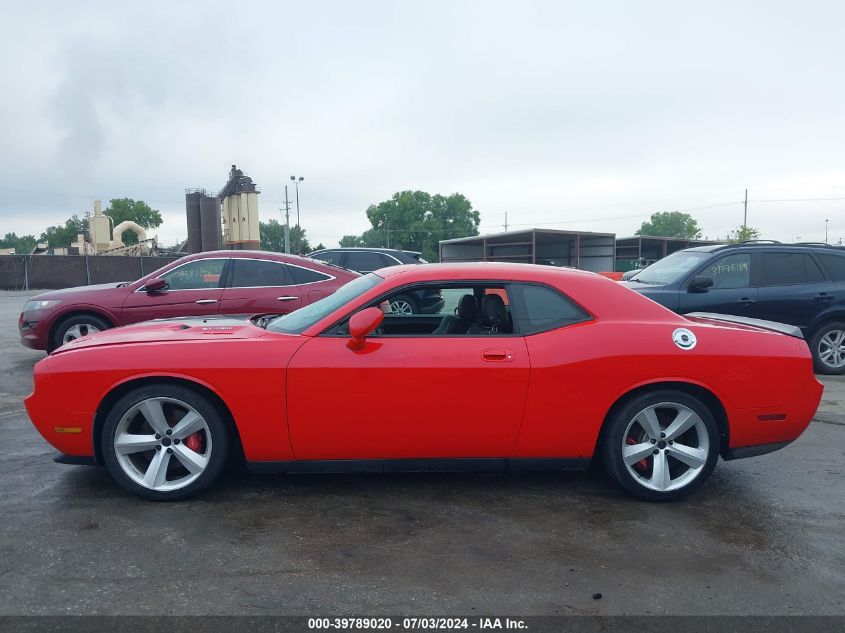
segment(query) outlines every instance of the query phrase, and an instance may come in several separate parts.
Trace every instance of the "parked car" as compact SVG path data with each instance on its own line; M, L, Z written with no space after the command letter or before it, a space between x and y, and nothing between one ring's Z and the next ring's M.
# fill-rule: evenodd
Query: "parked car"
M359 274L302 257L262 251L235 251L227 250L201 253L182 258L136 281L84 286L44 292L27 301L19 318L20 341L27 347L50 351L80 337L118 326L152 319L185 316L210 316L220 314L270 312L284 314L323 298Z
M309 253L308 257L327 262L365 274L387 267L405 264L425 264L429 263L418 252L384 248L343 247L332 249L325 249ZM442 309L444 301L441 295L432 289L425 289L415 293L400 294L392 299L391 306L394 313L401 314L436 314Z
M24 401L30 417L44 438L62 453L59 462L103 464L121 487L152 500L182 499L205 489L220 474L228 453L237 453L257 472L409 471L467 469L580 469L597 457L622 487L645 500L672 500L692 491L706 480L718 460L758 455L782 448L803 433L818 407L823 387L813 375L811 356L798 327L721 315L680 316L615 282L591 273L536 265L475 263L391 267L355 279L327 297L282 317L182 319L148 322L98 333L68 343L34 366L34 392ZM395 295L438 286L458 307L437 315L396 315L387 308Z
M703 311L776 321L798 326L809 343L817 372L828 374L845 374L845 248L818 244L783 244L772 242L747 242L734 245L712 245L695 247L676 252L644 269L625 285L679 313Z

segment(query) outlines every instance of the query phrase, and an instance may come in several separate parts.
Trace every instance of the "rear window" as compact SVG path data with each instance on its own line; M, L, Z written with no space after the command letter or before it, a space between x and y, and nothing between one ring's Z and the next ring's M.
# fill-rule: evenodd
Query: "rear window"
M323 281L330 279L330 276L313 270L293 265L288 267L294 283L298 285Z
M267 287L291 285L293 282L285 264L271 261L233 258L232 262L233 268L230 287Z
M514 293L520 300L516 302L516 312L521 333L527 335L550 330L587 320L591 317L579 307L556 291L545 286L521 284L515 284L512 289Z
M830 277L835 281L845 281L845 254L840 255L834 254L817 254L817 256Z
M760 283L764 286L790 285L808 283L816 283L823 280L823 276L818 266L809 254L805 253L763 252L761 256Z

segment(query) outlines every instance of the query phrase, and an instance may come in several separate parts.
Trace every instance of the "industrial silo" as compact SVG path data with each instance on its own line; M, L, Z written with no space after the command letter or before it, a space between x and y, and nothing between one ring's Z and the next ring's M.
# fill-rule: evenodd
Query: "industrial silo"
M201 236L202 251L210 251L220 249L221 234L220 211L220 206L217 198L204 195L200 200Z
M187 229L188 238L187 245L187 249L188 253L197 253L203 251L202 242L201 217L201 201L203 194L201 191L189 190L186 193L186 207Z
M259 219L258 200L257 196L260 192L256 185L249 176L245 175L243 171L232 165L229 176L229 180L219 194L222 204L224 222L226 226L226 247L232 249L260 249Z

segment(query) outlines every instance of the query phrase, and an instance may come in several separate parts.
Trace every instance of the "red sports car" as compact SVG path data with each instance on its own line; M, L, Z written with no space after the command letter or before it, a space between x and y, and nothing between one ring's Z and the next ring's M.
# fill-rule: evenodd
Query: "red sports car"
M68 343L35 366L35 392L26 399L27 412L42 435L61 452L57 462L103 464L122 487L150 500L183 499L210 486L229 456L242 455L253 471L405 471L461 469L563 469L581 467L598 457L621 487L647 500L673 500L701 486L720 457L731 459L772 452L795 440L810 423L823 389L814 376L809 350L796 327L719 315L678 315L609 279L587 272L521 264L486 263L391 267L357 278L324 299L281 317L173 319L114 329ZM446 305L441 315L389 313L392 295L433 288L440 290Z
M271 252L226 250L200 253L182 258L136 281L84 286L46 292L35 296L25 304L19 319L21 342L27 347L50 351L75 339L113 327L158 318L226 314L287 313L327 296L360 274L333 265L302 257Z

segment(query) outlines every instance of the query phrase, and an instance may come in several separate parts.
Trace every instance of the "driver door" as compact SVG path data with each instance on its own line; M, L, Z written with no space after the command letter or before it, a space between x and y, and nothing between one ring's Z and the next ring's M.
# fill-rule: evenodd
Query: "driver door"
M222 291L221 284L229 258L209 258L193 260L169 270L161 276L168 284L163 290L149 293L140 288L129 295L124 302L122 314L124 324L132 323L154 319L188 316L204 316L219 314Z
M348 337L325 334L308 340L293 357L287 371L288 422L294 454L298 460L445 458L498 458L511 456L519 431L528 387L530 365L524 338L515 334L487 335L438 335L430 334L370 335L363 349L356 351L347 347Z

